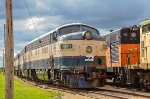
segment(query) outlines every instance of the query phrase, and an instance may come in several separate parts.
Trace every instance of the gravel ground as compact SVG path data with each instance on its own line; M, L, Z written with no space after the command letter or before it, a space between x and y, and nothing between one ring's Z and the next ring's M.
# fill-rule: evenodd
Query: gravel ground
M110 99L110 98L103 96L99 97L101 96L93 98L89 98L89 97L76 94L74 94L64 93L61 97L60 99L96 99L94 98L99 99ZM111 99L112 99L112 98L111 97Z

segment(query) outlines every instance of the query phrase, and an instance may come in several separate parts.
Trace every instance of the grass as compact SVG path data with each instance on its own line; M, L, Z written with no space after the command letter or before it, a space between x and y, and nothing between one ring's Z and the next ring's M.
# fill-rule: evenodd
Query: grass
M54 99L54 97L56 97L60 94L53 92L48 92L48 91L37 87L26 83L22 81L15 78L14 83L14 99ZM0 76L0 99L5 99L5 78L1 73Z

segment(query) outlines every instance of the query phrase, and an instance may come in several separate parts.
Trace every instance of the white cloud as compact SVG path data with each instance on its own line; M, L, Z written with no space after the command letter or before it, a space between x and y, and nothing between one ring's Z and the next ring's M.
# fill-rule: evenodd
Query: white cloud
M0 37L0 49L4 48L4 38Z
M50 7L46 4L47 3L42 0L36 0L36 2L35 2L37 6L37 9L41 10L42 7L42 10L48 10L49 8Z
M87 0L62 0L63 5L64 4L72 7L72 6L76 6L79 5L77 6L81 5L80 6L86 3L87 4L88 3ZM93 1L94 1L95 0L93 0Z
M31 34L35 35L34 32L35 34L35 29L36 27L37 31L40 35L44 34L44 33L56 28L59 26L61 25L59 24L63 24L63 21L61 16L47 16L43 17L33 17L31 20L31 18L23 20L18 20L14 23L16 23L15 26L17 29L14 30L19 31L27 31L24 33L30 34L28 35L33 35ZM20 28L17 28L18 27Z
M20 41L16 40L14 41L18 43L15 43L15 48L14 52L17 53L19 53L24 47L28 42L29 41Z
M0 68L2 66L3 62L3 52L0 48Z
M109 31L104 29L97 29L101 32L100 33L101 36L109 33Z
M45 19L44 17L40 17L40 18L37 17L33 17L31 20L31 18L26 20L25 25L25 29L33 30L41 24ZM35 26L35 27L34 28L34 26Z

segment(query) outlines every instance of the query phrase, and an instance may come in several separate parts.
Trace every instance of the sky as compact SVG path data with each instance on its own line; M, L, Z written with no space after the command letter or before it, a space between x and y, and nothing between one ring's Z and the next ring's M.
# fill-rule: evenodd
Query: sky
M109 32L109 30L114 30L119 28L128 26L137 25L145 19L149 19L150 17L150 0L26 0L29 9L31 14L31 17L25 4L24 0L13 0L13 16L14 36L14 48L15 54L19 53L24 47L28 42L38 37L32 22L32 19L39 35L42 35L51 30L57 28L57 27L65 24L78 22L87 24L93 26L99 30L101 34L102 35L103 35ZM5 22L5 0L0 0L0 49L4 48L4 33L4 29L3 29ZM2 66L2 50L0 50L0 66Z

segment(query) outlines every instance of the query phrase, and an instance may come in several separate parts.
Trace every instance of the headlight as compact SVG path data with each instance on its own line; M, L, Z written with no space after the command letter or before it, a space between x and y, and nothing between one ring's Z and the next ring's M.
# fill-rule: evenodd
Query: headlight
M83 35L85 39L89 40L92 39L92 33L89 31L84 32L84 35Z
M136 33L134 31L132 34L131 32L131 37L136 37Z

